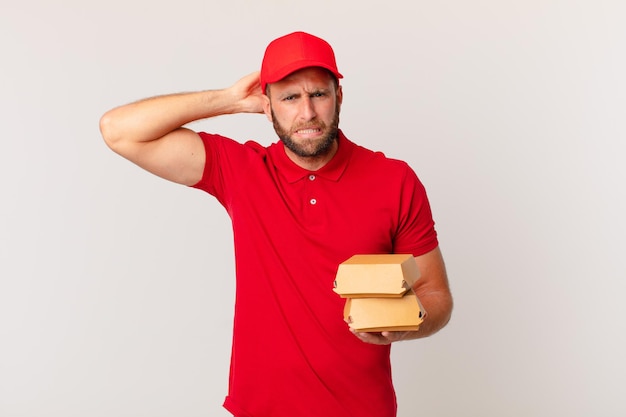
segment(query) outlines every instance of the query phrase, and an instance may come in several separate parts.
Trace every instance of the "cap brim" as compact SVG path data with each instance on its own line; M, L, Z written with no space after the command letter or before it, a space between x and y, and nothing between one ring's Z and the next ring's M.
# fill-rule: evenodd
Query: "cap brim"
M339 78L343 78L342 74L341 74L333 68L327 64L322 62L310 60L304 60L291 63L275 71L270 75L266 76L265 80L267 84L274 83L281 80L286 77L290 74L297 71L301 69L312 67L320 67L326 69L332 73L335 77Z

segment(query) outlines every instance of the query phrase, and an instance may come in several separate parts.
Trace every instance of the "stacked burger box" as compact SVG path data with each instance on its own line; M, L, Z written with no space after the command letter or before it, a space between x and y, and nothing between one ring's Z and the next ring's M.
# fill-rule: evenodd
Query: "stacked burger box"
M425 316L425 312L418 298L412 288L421 275L414 257L409 254L371 254L369 255L355 255L339 265L337 272L333 290L342 297L346 299L344 310L344 319L353 331L366 332L399 331L418 330Z

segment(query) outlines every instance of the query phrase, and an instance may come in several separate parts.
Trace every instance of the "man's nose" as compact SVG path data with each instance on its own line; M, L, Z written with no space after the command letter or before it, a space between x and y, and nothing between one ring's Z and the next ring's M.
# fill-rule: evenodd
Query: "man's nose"
M301 117L306 120L311 120L315 118L316 116L314 105L311 98L310 97L306 97L301 103L301 110L300 108Z

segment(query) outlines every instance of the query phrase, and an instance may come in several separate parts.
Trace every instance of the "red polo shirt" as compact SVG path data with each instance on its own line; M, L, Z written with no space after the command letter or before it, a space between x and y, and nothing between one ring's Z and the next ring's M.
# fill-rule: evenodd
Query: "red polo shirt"
M344 300L332 291L334 278L339 264L355 254L398 253L424 254L437 247L437 237L424 187L407 164L354 144L340 133L338 152L326 166L314 172L300 168L288 158L280 141L266 148L254 142L242 144L220 136L200 133L206 149L206 165L203 177L194 187L204 190L216 197L229 213L233 225L237 281L229 391L223 406L237 417L392 417L396 415L396 403L390 368L390 347L365 344L352 335L343 319Z

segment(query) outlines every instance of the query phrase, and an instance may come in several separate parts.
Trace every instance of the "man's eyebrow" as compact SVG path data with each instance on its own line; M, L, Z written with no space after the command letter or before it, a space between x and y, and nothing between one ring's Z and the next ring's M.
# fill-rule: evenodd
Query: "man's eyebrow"
M278 99L283 99L289 97L298 98L305 94L308 96L318 94L330 94L331 89L324 87L319 87L308 90L303 92L299 91L285 91L278 96Z
M322 93L325 94L329 94L331 90L329 88L325 88L321 87L322 88L316 88L312 90L305 92L310 95L314 94L318 94Z
M278 98L281 99L283 99L289 97L300 97L302 93L298 92L292 92L286 91L282 93L281 93Z

